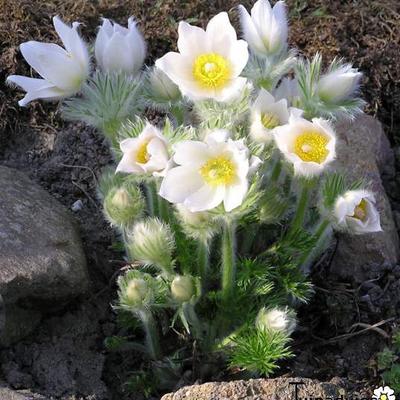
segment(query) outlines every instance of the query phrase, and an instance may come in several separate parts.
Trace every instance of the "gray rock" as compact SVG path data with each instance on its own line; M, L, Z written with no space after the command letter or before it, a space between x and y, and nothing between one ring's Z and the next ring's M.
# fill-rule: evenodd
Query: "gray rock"
M28 391L15 391L8 388L0 383L0 399L3 400L48 400L43 396L36 394L34 394Z
M0 214L0 292L6 306L18 302L18 306L27 309L50 307L54 308L86 291L89 283L86 267L86 262L78 232L68 211L51 196L22 173L16 170L0 166L0 185L1 189ZM6 313L6 325L8 317Z
M283 400L294 399L295 387L291 382L304 382L304 385L298 386L298 396L304 398L336 398L343 394L343 396L346 392L340 381L328 383L322 383L314 380L294 378L279 378L275 379L260 379L245 381L219 382L191 386L182 388L175 393L164 395L161 400L262 400Z
M389 201L382 182L381 174L394 175L394 157L388 140L380 123L372 117L362 114L353 122L342 122L336 126L336 130L338 137L337 153L338 157L336 166L347 174L350 180L365 179L376 196L377 206L380 212L383 232L354 236L343 234L338 234L338 243L335 255L332 262L331 272L345 279L351 277L360 282L371 278L369 272L369 266L386 263L395 263L399 257L399 240Z

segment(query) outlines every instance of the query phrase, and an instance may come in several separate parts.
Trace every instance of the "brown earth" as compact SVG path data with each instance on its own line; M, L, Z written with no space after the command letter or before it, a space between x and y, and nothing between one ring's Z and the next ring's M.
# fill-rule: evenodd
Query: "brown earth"
M54 373L53 363L63 363L68 370L70 353L75 351L69 333L80 329L82 319L90 331L85 345L95 352L105 354L103 339L117 332L114 316L108 307L115 293L111 278L122 264L121 254L111 248L114 238L112 231L104 221L96 197L96 181L102 168L111 162L111 157L101 135L78 124L67 124L62 121L56 105L36 101L23 110L17 106L22 92L7 87L4 82L9 74L28 75L32 73L18 51L18 44L28 40L52 41L56 39L51 22L52 15L59 15L69 21L81 21L86 39L94 39L100 17L110 17L123 24L131 14L136 17L148 43L149 53L148 64L167 50L175 47L177 22L183 19L204 27L209 17L222 10L227 10L237 24L236 7L239 1L113 0L0 0L0 164L17 168L25 172L69 208L79 199L84 206L74 214L80 225L93 285L90 295L65 310L68 320L62 315L49 315L38 333L13 347L2 351L0 379L17 388L33 388L39 392L59 398L71 394L70 382ZM344 58L365 72L363 95L368 103L367 112L380 118L393 145L400 142L400 5L397 0L356 0L352 1L288 0L291 28L290 43L308 56L320 50L327 62L336 56ZM332 281L324 268L317 269L314 275L316 295L310 307L303 310L301 322L304 328L295 340L296 360L282 369L298 376L328 379L336 375L348 375L356 381L373 380L375 375L373 352L381 348L383 342L380 336L371 333L345 341L333 339L346 332L355 320L372 321L383 319L393 306L393 298L398 295L399 267L386 266L378 281L364 283L358 288L351 282ZM91 378L84 375L76 390L83 395L96 392L103 395L104 387L97 388L101 377L117 399L141 397L128 395L129 387L123 385L129 373L140 366L137 359L128 355L106 354L106 371L90 386ZM395 180L388 183L395 213L400 216L400 182ZM38 350L50 353L65 347L65 353L52 359L44 357L34 358ZM54 382L49 383L48 376L53 376ZM242 4L249 6L250 2L246 0ZM367 300L366 306L358 306ZM389 331L389 325L381 328Z

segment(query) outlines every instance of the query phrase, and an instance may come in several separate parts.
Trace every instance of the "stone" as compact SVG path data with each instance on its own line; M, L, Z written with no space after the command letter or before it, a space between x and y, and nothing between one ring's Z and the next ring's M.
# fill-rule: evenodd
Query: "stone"
M7 311L13 309L9 306L16 304L19 308L27 310L35 310L56 309L70 300L86 292L89 284L86 261L78 231L72 218L68 211L49 194L20 171L0 166L0 185L1 189L0 212L0 257L1 261L0 276L0 294L4 301L6 313L5 320L10 320L12 312L8 316Z
M0 383L0 399L3 400L48 400L43 396L36 394L34 394L28 391L16 391L12 390L4 385Z
M164 395L161 400L286 400L295 398L295 386L292 382L303 382L303 385L298 385L298 396L303 398L337 398L341 395L346 393L345 387L340 381L323 383L315 380L295 378L277 378L275 379L252 379L247 381L215 382L185 387L174 393Z
M358 282L362 282L367 279L371 279L370 272L370 267L386 263L395 264L399 257L399 240L389 200L382 182L381 175L394 176L394 155L380 122L368 115L362 114L353 121L344 121L336 125L336 131L338 139L337 146L337 160L334 166L348 176L349 181L364 179L375 194L377 203L377 207L380 212L383 232L355 236L357 235L337 234L338 241L336 251L331 264L331 272L343 279L351 278Z

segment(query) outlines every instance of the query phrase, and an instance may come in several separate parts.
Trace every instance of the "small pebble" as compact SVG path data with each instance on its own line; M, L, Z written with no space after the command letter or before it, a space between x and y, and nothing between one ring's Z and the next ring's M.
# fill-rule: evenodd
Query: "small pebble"
M72 204L71 208L73 212L77 212L81 210L83 208L83 204L82 200L78 200L76 201Z

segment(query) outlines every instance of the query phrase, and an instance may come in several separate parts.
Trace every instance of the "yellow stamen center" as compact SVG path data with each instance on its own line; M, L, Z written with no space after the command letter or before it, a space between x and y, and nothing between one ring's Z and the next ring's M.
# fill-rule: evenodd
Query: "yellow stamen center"
M216 53L206 53L208 54L203 54L197 57L194 63L193 68L193 74L194 78L200 86L204 88L215 89L219 89L225 86L226 82L230 79L231 75L231 69L228 60Z
M225 156L221 155L221 156L216 157L209 160L201 167L199 171L204 180L210 185L215 186L231 184L234 181L235 177L236 170L235 166L231 160Z
M299 135L296 139L294 145L294 151L303 161L310 162L314 162L319 164L323 163L326 159L329 152L326 147L329 141L327 137L319 132L315 131L311 131L309 132L305 132Z
M387 394L384 393L380 395L379 400L388 400L388 398Z
M262 113L261 116L261 122L263 126L267 129L273 129L278 126L279 126L280 122L278 117L276 115L269 113Z
M136 161L139 163L144 164L148 162L150 157L148 153L147 148L149 141L144 141L139 147L137 152L136 155Z
M365 199L362 199L360 203L356 206L354 210L354 214L351 216L354 218L364 221L367 216L367 203Z

